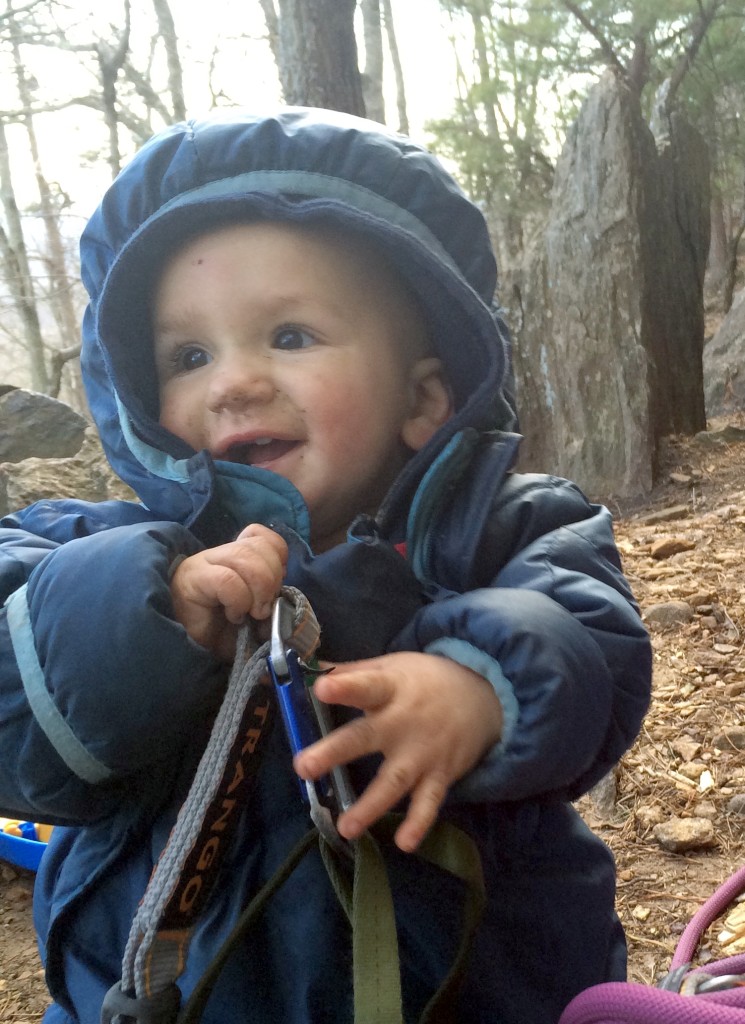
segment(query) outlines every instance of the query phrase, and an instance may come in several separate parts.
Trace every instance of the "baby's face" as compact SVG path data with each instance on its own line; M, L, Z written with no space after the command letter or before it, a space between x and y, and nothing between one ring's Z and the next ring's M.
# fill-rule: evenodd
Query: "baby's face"
M275 472L295 484L309 507L314 548L320 551L343 539L349 522L358 512L374 512L412 450L418 450L451 412L438 360L426 357L425 330L416 308L388 268L366 256L357 244L283 224L253 223L224 228L189 242L167 265L154 296L153 325L160 394L160 423L197 450L206 449L217 459L253 465Z

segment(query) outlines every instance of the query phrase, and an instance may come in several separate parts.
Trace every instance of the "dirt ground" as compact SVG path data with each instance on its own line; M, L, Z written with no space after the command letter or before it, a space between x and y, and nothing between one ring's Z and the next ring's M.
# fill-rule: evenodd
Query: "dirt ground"
M745 591L742 568L745 539L745 430L735 422L721 440L723 423L712 424L708 441L677 440L667 443L659 485L637 507L610 505L616 519L616 533L626 572L644 612L654 616L654 607L661 604L688 620L665 626L650 624L655 652L655 693L641 736L618 768L610 801L599 793L580 802L582 813L614 850L619 869L618 906L629 940L631 979L652 984L666 969L681 931L692 914L731 872L745 862L745 811L734 806L745 790L745 738ZM4 1024L37 1024L47 1002L31 925L32 875L0 864L0 1021ZM674 853L662 847L655 831L672 819L684 819L700 828L692 849ZM703 960L740 948L735 924L723 941L721 921L710 930L700 954Z
M618 907L629 941L629 973L632 980L653 984L666 970L685 923L728 875L745 863L745 689L745 592L742 569L745 540L745 422L713 422L704 440L673 440L666 446L660 483L644 505L635 509L614 508L617 540L626 572L645 617L656 618L655 606L664 605L690 620L664 625L649 623L654 649L654 691L652 705L637 743L623 759L616 775L615 805L603 813L586 798L579 805L587 820L614 850L618 867ZM727 914L710 928L699 951L699 963L744 950L743 914ZM661 846L656 832L673 819L686 819L700 834L689 850L671 852Z

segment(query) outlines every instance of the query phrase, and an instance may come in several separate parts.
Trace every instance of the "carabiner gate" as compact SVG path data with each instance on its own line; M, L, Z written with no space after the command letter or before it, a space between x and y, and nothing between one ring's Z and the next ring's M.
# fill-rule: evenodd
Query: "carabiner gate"
M327 706L316 699L313 690L313 680L319 673L303 663L288 641L292 628L292 610L287 600L280 595L273 608L270 647L267 663L275 687L285 729L293 757L303 749L327 735L333 727ZM327 842L346 853L351 853L349 846L339 835L335 823L336 817L354 802L354 793L345 766L336 766L329 775L318 780L299 780L302 797L309 805L311 819Z

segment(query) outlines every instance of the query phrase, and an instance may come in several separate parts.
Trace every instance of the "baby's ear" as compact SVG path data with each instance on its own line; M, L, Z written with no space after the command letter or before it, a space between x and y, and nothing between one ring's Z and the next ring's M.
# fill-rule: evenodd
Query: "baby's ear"
M414 451L419 451L451 416L453 411L453 405L449 389L444 377L441 359L428 357L419 360L411 367L409 375L410 402L409 415L402 425L401 438L406 445Z

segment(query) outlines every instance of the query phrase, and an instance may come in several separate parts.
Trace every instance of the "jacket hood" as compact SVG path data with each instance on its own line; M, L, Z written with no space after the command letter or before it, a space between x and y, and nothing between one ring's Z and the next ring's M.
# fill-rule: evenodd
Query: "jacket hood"
M227 223L261 219L308 224L328 221L376 244L419 300L454 395L456 414L407 465L400 493L410 495L436 454L463 428L511 430L515 427L507 332L494 299L497 270L484 218L432 154L376 123L331 111L288 107L269 117L231 109L174 126L150 140L115 179L81 237L81 270L90 301L84 317L82 367L90 407L111 464L150 509L191 525L216 493L226 507L250 496L252 517L259 521L283 520L307 536L307 511L292 485L263 470L212 462L207 453L198 453L159 425L157 385L151 341L149 299L166 259L190 238Z

